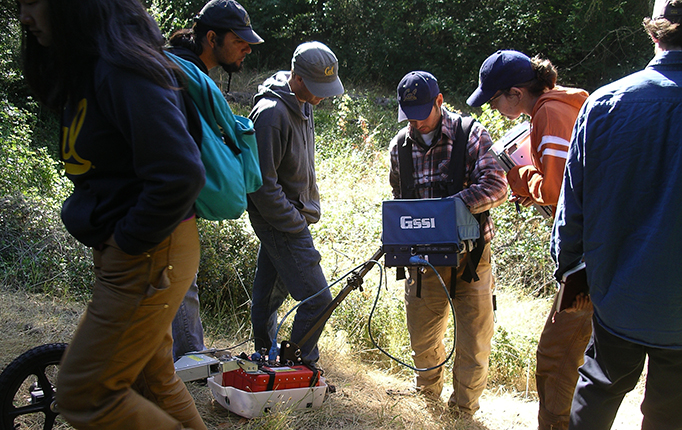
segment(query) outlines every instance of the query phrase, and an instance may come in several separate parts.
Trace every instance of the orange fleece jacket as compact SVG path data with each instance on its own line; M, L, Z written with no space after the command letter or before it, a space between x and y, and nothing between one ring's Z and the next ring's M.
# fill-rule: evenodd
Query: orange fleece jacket
M530 138L532 165L516 166L509 171L507 178L513 194L523 197L530 197L536 204L556 206L562 183L567 154L574 124L580 109L589 94L584 90L557 86L553 89L543 94L536 103L531 116L531 129Z

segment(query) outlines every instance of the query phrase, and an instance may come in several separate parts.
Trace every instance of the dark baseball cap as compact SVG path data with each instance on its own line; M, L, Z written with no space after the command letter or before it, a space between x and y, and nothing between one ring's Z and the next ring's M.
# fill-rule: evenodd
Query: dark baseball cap
M233 0L210 0L202 9L194 20L212 29L230 30L243 40L250 44L259 44L265 41L252 29L249 16L245 9L237 2Z
M478 107L489 101L498 91L508 89L516 85L533 80L536 76L535 72L532 67L531 59L521 52L510 50L498 50L484 61L480 69L479 78L479 86L471 95L467 100L467 104L473 107Z
M431 113L435 98L440 94L440 92L437 80L431 73L423 71L412 71L405 75L401 80L397 88L397 94L399 105L399 110L398 121L411 120L415 120L420 121L426 119Z
M682 4L678 3L674 6L672 5L673 1L671 0L656 0L653 8L652 17L654 19L664 18L669 19L674 19L679 20L682 16Z
M292 58L291 67L293 72L302 78L306 87L314 96L324 98L331 97L343 94L344 88L338 76L338 61L336 56L327 46L320 42L314 41L303 43L297 47Z

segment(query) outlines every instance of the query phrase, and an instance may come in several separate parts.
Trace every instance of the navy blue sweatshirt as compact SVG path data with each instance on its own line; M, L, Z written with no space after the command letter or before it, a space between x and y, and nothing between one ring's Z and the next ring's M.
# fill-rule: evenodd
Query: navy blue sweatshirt
M147 251L165 239L183 219L193 215L193 204L205 181L204 171L198 147L187 130L187 122L182 97L178 91L164 88L139 75L99 60L95 67L92 81L84 83L81 94L73 94L64 110L62 125L61 152L67 176L74 184L74 193L63 203L62 218L65 226L76 239L88 246L98 247L113 234L118 246L127 253L134 255Z

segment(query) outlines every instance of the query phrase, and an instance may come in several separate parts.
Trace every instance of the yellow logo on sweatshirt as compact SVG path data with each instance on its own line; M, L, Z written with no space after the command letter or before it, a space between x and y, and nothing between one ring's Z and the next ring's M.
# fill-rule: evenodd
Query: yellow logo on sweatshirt
M84 98L79 102L77 110L73 120L70 126L62 128L62 145L61 150L65 168L67 174L76 175L81 175L89 171L92 166L91 162L80 157L76 152L75 143L82 127L84 122L87 109L87 100Z

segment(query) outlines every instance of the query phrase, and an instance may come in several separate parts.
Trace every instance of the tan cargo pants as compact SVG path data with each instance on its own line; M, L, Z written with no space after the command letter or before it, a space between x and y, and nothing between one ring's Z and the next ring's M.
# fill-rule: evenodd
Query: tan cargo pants
M592 334L592 306L587 310L571 313L566 312L556 313L556 296L549 314L538 344L537 355L536 383L539 399L538 430L567 430L569 422L572 400L578 378L578 368L583 364L585 351Z
M494 315L492 297L494 285L490 260L490 244L486 245L477 270L479 281L464 282L461 278L465 265L461 264L457 271L457 279L454 303L456 322L456 348L453 369L453 381L454 391L448 402L450 406L459 408L463 413L472 414L479 409L479 398L487 383L488 364L494 327ZM422 276L421 285L421 297L417 297L416 269L410 268L408 278L405 283L405 297L408 327L415 366L419 368L428 368L441 363L447 356L443 339L450 317L450 308L445 291L433 270L428 268ZM418 373L416 377L416 386L418 390L439 396L443 388L445 365L437 369ZM448 291L450 291L451 267L437 267Z
M56 399L61 414L77 429L107 430L164 430L188 428L207 430L187 389L175 372L172 356L171 322L197 270L199 261L199 244L196 223L193 218L180 224L168 238L147 253L136 256L127 255L110 239L101 251L93 250L96 278L92 299L63 358L58 377Z

